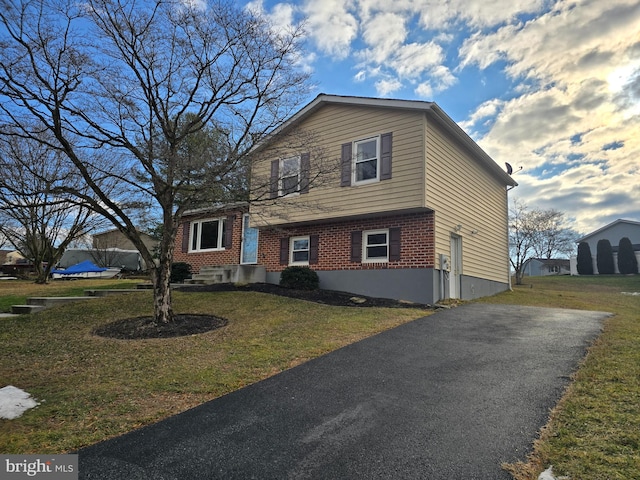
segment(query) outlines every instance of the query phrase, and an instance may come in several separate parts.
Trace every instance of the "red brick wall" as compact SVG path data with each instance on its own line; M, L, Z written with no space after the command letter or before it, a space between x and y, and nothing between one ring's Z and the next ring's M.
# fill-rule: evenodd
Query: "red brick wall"
M205 214L183 218L183 224L179 226L176 241L176 246L174 254L174 262L185 262L191 264L193 273L199 273L201 266L208 266L230 264L239 264L241 259L242 216L244 212L238 211L230 211ZM234 215L232 239L231 247L227 247L223 250L210 252L198 252L190 253L182 251L183 233L184 229L183 226L184 222L189 222L202 219L213 218L225 218L230 215Z
M259 244L259 263L265 266L268 272L280 272L288 265L280 265L280 241L281 237L319 235L319 263L309 266L315 270L352 270L396 268L433 268L435 263L434 230L434 213L429 212L338 222L327 224L269 230L265 229L260 231ZM401 228L401 257L399 261L384 263L355 263L350 260L352 231L384 229L397 227Z

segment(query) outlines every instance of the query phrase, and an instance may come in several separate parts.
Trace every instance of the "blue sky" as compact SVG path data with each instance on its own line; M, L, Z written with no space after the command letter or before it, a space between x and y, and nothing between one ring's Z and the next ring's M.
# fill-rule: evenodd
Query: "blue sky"
M516 169L524 167L514 175L520 185L509 194L532 207L559 209L579 232L586 233L619 218L640 221L640 0L587 0L565 1L527 0L305 0L294 1L254 0L247 5L266 14L280 29L306 21L305 51L301 63L310 71L315 86L308 100L321 93L435 101L500 165L509 162Z

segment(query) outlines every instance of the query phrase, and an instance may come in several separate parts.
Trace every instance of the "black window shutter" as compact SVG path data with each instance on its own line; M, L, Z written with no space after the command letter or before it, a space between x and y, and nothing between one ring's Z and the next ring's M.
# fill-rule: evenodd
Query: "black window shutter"
M279 189L279 160L274 160L271 162L270 185L270 192L269 199L273 199L277 198Z
M351 262L361 263L362 259L362 231L351 231Z
M229 215L225 220L225 226L224 224L225 229L224 236L224 248L231 248L232 244L233 234L233 227L234 221L236 217L235 215Z
M280 239L280 264L283 265L287 265L289 262L289 239L288 237L284 237Z
M301 155L300 176L300 193L305 194L309 192L310 184L310 153L305 153Z
M183 222L182 227L183 225L183 232L181 250L182 253L187 253L189 248L189 243L190 223L188 222Z
M399 261L401 254L401 228L389 228L389 261Z
M318 264L319 258L318 254L319 246L319 235L310 235L310 243L309 260L309 264Z
M386 133L381 135L381 164L380 179L383 180L392 179L392 133Z
M351 177L352 155L352 143L346 143L342 145L341 152L341 186L351 186Z

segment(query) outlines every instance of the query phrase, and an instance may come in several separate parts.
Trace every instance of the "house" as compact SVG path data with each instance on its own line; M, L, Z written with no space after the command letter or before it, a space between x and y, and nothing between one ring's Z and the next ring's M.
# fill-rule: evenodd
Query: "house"
M133 243L118 229L112 229L100 233L94 234L92 240L92 245L94 249L101 250L111 249L132 250L137 250ZM140 237L149 250L153 250L158 243L158 241L146 233L140 232Z
M555 259L531 258L524 262L523 269L524 275L533 276L565 275L570 275L570 259Z
M265 268L258 263L258 245L259 231L249 225L249 205L245 202L223 205L214 205L185 212L182 223L176 237L176 247L173 258L173 262L184 262L191 265L195 281L216 283L225 282L265 282Z
M623 238L628 238L631 242L639 264L640 264L640 222L631 220L618 219L592 232L577 240L578 245L583 242L588 244L592 255L593 267L594 274L598 274L597 263L597 245L600 240L609 240L612 247L613 255L614 259L615 273L619 273L617 263L617 255L619 242ZM577 275L577 260L576 256L571 256L571 275Z
M130 272L138 272L147 270L146 263L137 249L125 235L117 229L113 229L94 234L92 238L92 248L72 248L66 249L58 264L59 268L65 269L83 262L88 261L102 267L117 267ZM146 233L140 232L143 243L152 251L159 242Z
M509 289L508 216L507 191L518 184L433 102L337 96L321 94L287 121L269 140L256 149L252 163L252 196L263 199L250 205L250 225L259 230L258 262L266 267L266 281L278 284L281 271L289 265L307 265L318 273L321 288L430 304L442 298L471 299Z

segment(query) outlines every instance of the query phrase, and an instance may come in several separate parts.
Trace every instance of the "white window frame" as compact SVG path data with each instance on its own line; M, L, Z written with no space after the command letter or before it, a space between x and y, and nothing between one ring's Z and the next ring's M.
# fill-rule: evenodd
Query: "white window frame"
M388 263L389 261L390 240L389 229L380 229L378 230L371 230L362 232L362 263ZM373 257L369 258L368 253L368 247L379 246L383 246L380 244L368 245L368 239L369 235L377 235L380 234L384 234L386 237L386 242L384 245L386 248L386 257Z
M310 236L299 236L295 237L291 237L289 247L289 265L300 265L305 266L309 265L310 253L311 253ZM307 251L307 259L304 261L294 261L294 253ZM307 249L294 249L295 241L307 241Z
M352 175L352 185L360 185L378 182L380 181L381 155L381 135L370 137L353 142L353 146ZM360 180L357 179L357 165L365 160L358 160L358 145L369 142L374 141L376 142L376 174L375 178ZM366 161L370 161L374 159L368 159Z
M280 159L279 164L279 170L278 189L280 197L299 195L300 191L301 177L301 156L295 156L291 157ZM297 179L296 186L295 190L288 193L285 192L284 185L284 178L293 178L293 175L285 177L285 162L295 161L293 160L297 161Z
M190 228L189 247L189 252L201 252L220 251L225 250L224 241L225 229L224 231L225 222L225 218L207 218L191 222ZM201 248L202 238L202 224L218 221L218 237L217 246L213 248Z

